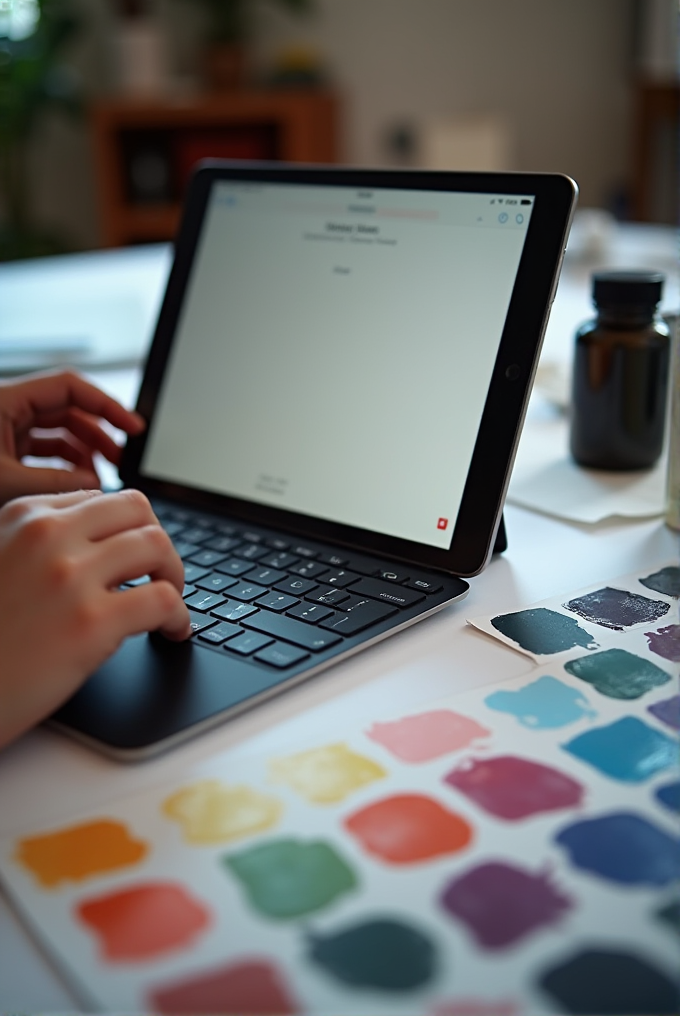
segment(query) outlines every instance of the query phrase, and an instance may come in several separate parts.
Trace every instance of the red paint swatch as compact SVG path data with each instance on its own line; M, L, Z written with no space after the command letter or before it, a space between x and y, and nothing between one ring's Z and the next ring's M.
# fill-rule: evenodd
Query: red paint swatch
M143 961L188 946L198 934L208 927L211 922L210 913L203 904L190 896L183 886L168 882L156 882L118 891L83 902L76 909L76 916L99 936L103 959L113 962Z
M292 1014L298 1011L298 1006L292 999L281 976L274 966L265 961L253 960L239 963L193 977L153 991L148 998L148 1006L155 1012L166 1014L200 1013L205 1015L230 1013L249 1014Z
M432 798L416 794L401 794L387 798L364 808L345 819L344 825L361 843L366 851L392 864L408 864L459 851L468 845L472 838L472 828L463 818L447 810Z
M584 794L584 787L570 777L551 767L513 756L502 756L489 759L468 760L449 773L444 779L446 783L463 793L480 807L494 816L508 820L517 820L536 814L580 805Z

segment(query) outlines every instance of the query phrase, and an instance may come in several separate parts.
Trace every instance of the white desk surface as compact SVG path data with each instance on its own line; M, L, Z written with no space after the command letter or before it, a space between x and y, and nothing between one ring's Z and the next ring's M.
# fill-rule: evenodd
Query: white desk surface
M511 506L506 508L509 549L472 582L468 598L273 701L157 760L129 767L113 763L46 729L36 729L0 753L0 836L46 823L113 798L169 781L212 754L231 750L235 755L268 753L305 739L310 729L336 735L345 721L352 726L363 716L372 718L383 708L407 708L465 689L520 675L531 670L531 661L466 626L465 617L512 610L545 598L641 569L653 568L678 555L678 535L666 528L661 520L601 523L597 525L570 524ZM18 920L5 897L0 895L0 1011L45 1012L76 1011L79 1003ZM545 352L565 362L574 325L588 314L588 270L580 263L568 268L557 296ZM658 239L650 254L629 229L609 261L634 267L647 263L664 269L660 256L673 259L671 231L638 231L637 238ZM101 376L101 383L132 399L138 375L132 372ZM677 283L674 279L669 295L677 305Z

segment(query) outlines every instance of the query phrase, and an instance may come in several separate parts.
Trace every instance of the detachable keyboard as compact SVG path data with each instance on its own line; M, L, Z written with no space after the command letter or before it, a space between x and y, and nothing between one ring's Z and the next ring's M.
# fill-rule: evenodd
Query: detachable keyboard
M446 577L286 535L154 500L153 508L185 565L184 599L189 609L194 640L207 647L251 660L255 665L285 670L344 641L422 602L425 610L443 591ZM127 584L136 585L149 580L144 577Z

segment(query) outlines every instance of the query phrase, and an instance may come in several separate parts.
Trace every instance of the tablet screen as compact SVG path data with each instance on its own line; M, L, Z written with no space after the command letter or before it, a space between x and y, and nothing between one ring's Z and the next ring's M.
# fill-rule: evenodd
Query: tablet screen
M448 548L461 502L534 204L533 194L473 193L386 188L366 189L298 183L216 179L212 187L140 468L143 475L437 548Z

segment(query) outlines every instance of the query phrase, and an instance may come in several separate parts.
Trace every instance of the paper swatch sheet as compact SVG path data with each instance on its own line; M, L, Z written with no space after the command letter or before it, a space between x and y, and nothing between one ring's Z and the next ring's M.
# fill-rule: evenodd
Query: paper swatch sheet
M233 761L217 758L192 771L181 784L151 791L1 842L0 875L22 911L88 1005L108 1009L181 1013L431 1014L435 1016L509 1016L557 1012L677 1013L680 930L678 812L680 806L678 654L680 567L671 565L655 573L630 577L547 604L475 623L540 660L536 669L520 678L456 695L407 714L374 716L330 742L313 740L272 757ZM518 614L549 610L571 624L536 622L519 625Z

